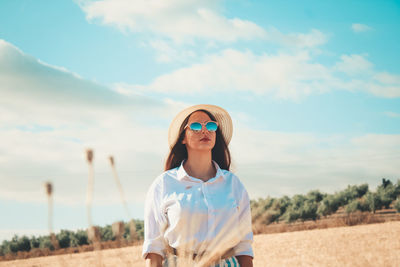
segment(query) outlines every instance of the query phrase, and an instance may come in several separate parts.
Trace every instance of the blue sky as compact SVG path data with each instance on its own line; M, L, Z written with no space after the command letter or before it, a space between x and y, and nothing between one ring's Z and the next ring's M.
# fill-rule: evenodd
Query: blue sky
M151 1L66 1L0 1L0 138L7 141L0 143L0 208L4 217L0 221L0 239L9 238L14 234L45 234L47 230L47 205L43 187L45 181L52 181L55 188L54 229L74 229L87 227L85 208L87 169L83 154L89 146L95 150L95 186L93 219L95 224L104 225L119 220L127 220L107 160L107 155L113 154L133 218L143 218L143 197L150 183L161 171L167 151L167 131L169 123L178 111L191 104L206 103L221 105L231 113L234 124L234 134L231 145L235 171L246 186L251 198L291 195L317 189L331 193L352 184L369 183L373 190L383 176L394 181L400 177L398 165L400 152L400 55L398 48L400 41L400 4L396 1L304 1L204 1L191 0Z

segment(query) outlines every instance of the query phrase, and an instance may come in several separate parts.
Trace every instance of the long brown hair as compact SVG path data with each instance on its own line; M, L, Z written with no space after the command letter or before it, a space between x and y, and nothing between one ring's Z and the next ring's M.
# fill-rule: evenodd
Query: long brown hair
M182 144L185 134L185 127L190 117L194 112L201 111L205 113L209 116L211 120L216 121L215 117L207 110L200 109L193 112L187 116L183 122L180 127L179 133L179 137L177 141L170 151L165 164L165 171L178 167L184 159L187 159L188 155L186 145ZM231 163L231 158L229 149L223 136L220 127L218 127L216 133L216 141L214 146L212 150L212 159L218 164L221 169L229 170Z

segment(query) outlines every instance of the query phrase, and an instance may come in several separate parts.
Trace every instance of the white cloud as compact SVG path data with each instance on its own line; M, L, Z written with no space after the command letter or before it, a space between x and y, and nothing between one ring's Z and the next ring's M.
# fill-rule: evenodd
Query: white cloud
M156 60L159 62L165 63L172 62L181 62L186 63L192 61L197 57L196 53L192 50L188 49L176 48L168 42L167 41L159 40L152 40L154 41L150 41L150 45L157 53Z
M147 104L151 105L154 101L143 96L139 99L129 99L113 92L105 86L81 78L76 74L68 71L63 68L49 65L42 62L30 56L25 54L17 48L1 39L0 41L0 77L1 91L4 96L7 95L7 98L3 97L0 101L6 104L13 98L17 98L20 105L28 101L30 102L35 101L39 105L34 108L42 108L39 104L43 102L56 107L86 106L86 108L105 105L112 105L125 106L137 100L137 105L143 107Z
M377 72L373 74L373 82L370 83L368 88L373 94L378 95L383 95L384 97L393 98L400 97L400 75L396 75L385 72Z
M272 27L268 31L253 22L236 18L227 18L219 13L221 1L179 0L174 0L166 2L159 0L144 1L110 0L92 1L77 1L90 22L98 20L104 24L115 26L124 32L142 33L147 37L151 36L151 41L144 42L158 51L157 60L161 62L170 62L172 58L183 59L192 58L196 53L197 49L192 49L194 45L210 48L218 43L229 43L241 40L262 40L290 47L305 48L317 47L327 42L327 36L317 29L313 29L308 33L291 33L285 34Z
M383 84L390 84L399 86L400 84L400 75L395 75L385 72L379 72L381 73L377 73L374 75L374 79L379 82Z
M373 64L369 61L366 59L364 55L343 55L340 57L341 61L337 62L337 63L334 68L338 71L346 73L348 75L358 75L356 74L370 75L373 71Z
M86 13L88 20L100 19L105 24L114 25L125 31L128 30L134 32L149 32L170 38L179 43L191 41L194 39L210 39L225 42L230 42L240 40L248 40L256 38L263 38L265 35L265 31L255 23L237 18L229 19L218 14L215 10L218 6L219 1L179 0L166 1L154 0L147 1L143 0L136 1L118 0L105 0L101 1L79 1L81 7Z
M220 91L230 92L235 91L250 91L258 94L269 93L284 98L296 97L300 95L309 94L312 90L319 91L325 90L322 88L312 87L308 84L317 84L323 79L329 79L329 74L326 68L319 64L308 63L309 57L307 53L301 53L294 55L280 55L276 56L262 55L258 56L250 52L242 52L230 49L224 51L220 54L209 56L200 64L195 64L187 68L181 68L171 73L159 76L148 86L142 87L142 90L151 90L159 92L173 92L193 94L200 92L205 93L212 93ZM139 89L138 85L132 88Z
M312 189L318 189L322 191L332 193L337 190L341 190L350 184L368 183L372 191L382 177L390 178L393 182L399 177L400 173L397 167L397 163L400 159L398 152L400 148L400 135L368 134L354 137L339 135L318 136L311 133L288 133L268 131L253 130L235 120L235 132L231 146L236 172L252 194L252 198L263 197L267 195L278 196L305 193Z
M7 141L0 144L0 160L2 167L0 171L0 197L4 199L12 199L31 202L40 202L45 201L42 183L47 180L52 180L58 193L56 201L63 203L75 204L84 202L87 179L87 167L84 160L83 153L88 146L95 149L97 184L98 193L113 188L110 193L97 195L97 201L119 201L118 191L114 187L110 169L107 162L108 155L113 154L116 158L118 168L121 172L122 183L128 187L130 199L142 200L146 187L154 177L146 177L145 182L137 183L147 175L157 175L161 169L162 161L167 149L166 138L166 128L161 121L170 120L177 111L166 102L136 94L125 96L115 92L107 87L83 79L66 70L45 64L19 50L5 41L0 41L0 139Z
M210 51L218 51L230 44L239 41L259 41L292 49L310 49L326 44L328 36L315 28L305 33L283 33L270 25L267 30L253 22L236 18L226 18L221 11L222 1L206 0L174 0L166 2L161 0L152 0L148 1L142 0L131 1L125 0L102 0L98 1L86 0L77 0L78 4L85 13L88 22L99 22L105 25L116 27L126 34L134 33L142 38L141 45L154 49L155 53L155 60L160 63L171 63L188 64L199 59Z
M373 29L367 25L358 23L353 23L351 27L354 32L359 33L369 31Z
M214 94L218 92L250 92L257 95L266 94L279 98L296 99L311 94L327 92L333 90L340 90L359 91L373 94L380 97L395 98L400 96L400 76L383 72L377 72L371 62L367 60L365 55L342 55L339 61L331 66L326 66L316 62L308 52L302 51L291 54L282 54L272 55L262 54L258 55L248 51L242 51L227 49L219 53L206 56L201 63L197 63L190 66L181 68L155 78L149 85L135 85L119 84L120 90L131 91L135 92L140 91L145 92L152 91L171 94L183 94L192 95L200 93L207 95Z
M322 45L326 43L328 39L327 35L316 29L312 29L309 33L291 33L285 34L276 29L271 27L267 33L267 40L276 43L289 47L305 48L309 48L316 47Z

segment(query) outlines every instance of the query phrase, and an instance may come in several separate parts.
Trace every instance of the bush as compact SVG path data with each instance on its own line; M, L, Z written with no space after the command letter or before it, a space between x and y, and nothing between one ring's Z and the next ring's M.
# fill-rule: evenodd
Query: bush
M144 221L140 221L136 220L135 219L136 229L137 236L139 240L143 240L144 238Z
M50 236L43 236L38 239L40 239L40 243L39 248L43 249L46 248L51 249L49 250L54 250L54 247L50 239Z
M23 236L20 238L18 238L17 243L17 251L30 251L31 247L30 240L27 236Z
M358 186L355 186L355 189L358 195L358 198L360 198L364 196L369 190L369 188L368 184L362 184Z
M397 183L395 186L395 192L397 196L400 196L400 178L399 180L398 178Z
M319 190L312 190L314 191L310 191L306 196L307 199L311 201L319 203L321 201L327 196L326 194L322 194Z
M71 239L70 242L71 247L75 247L84 245L88 245L89 244L88 240L87 231L83 230L77 230L76 232L71 235Z
M30 240L30 243L31 249L35 248L39 248L40 244L40 240L37 238L33 236L32 237Z
M257 221L260 217L265 211L262 206L261 206L259 202L253 201L255 202L251 202L251 208L252 220L253 222Z
M317 214L324 216L326 216L336 212L337 210L341 205L340 204L344 201L340 198L344 197L338 193L334 194L336 195L328 195L321 201L320 206L317 211Z
M260 218L260 222L267 225L271 223L276 221L280 216L280 211L278 210L274 210L270 209L263 213Z
M103 241L115 240L114 235L113 237L112 229L111 225L107 225L104 227L100 227L100 233L102 242Z
M394 204L394 207L397 211L398 212L400 213L400 197L398 197Z
M2 242L2 246L1 244L0 250L3 255L7 254L11 252L10 249L10 241L5 240Z
M359 198L365 195L368 191L368 184L364 184L357 186L358 185L351 186L349 185L345 190L341 192L336 194L338 199L339 205L340 206L344 206L350 203L354 200Z
M291 201L291 207L292 205L295 209L299 209L304 206L305 201L307 200L305 196L301 195L297 195L293 196L293 197Z
M306 201L303 206L300 210L300 217L303 221L309 219L316 220L318 216L317 213L318 206L317 202L313 201Z
M355 199L345 207L345 211L348 213L352 213L358 211L367 211L369 210L369 206L368 205L365 201L366 200Z
M321 202L318 207L317 210L317 215L318 217L322 217L326 216L330 214L329 211L327 204L325 202Z
M396 199L397 195L397 190L396 186L391 183L390 180L388 180L382 179L384 180L382 184L378 187L376 192L377 194L380 199L382 206L386 207L384 208L389 208L390 204Z
M293 206L289 206L286 210L284 214L280 216L280 219L288 223L293 222L300 218L300 214L298 210L296 210Z
M59 245L61 248L65 248L70 247L71 243L71 238L72 232L67 230L61 230L59 234L56 235L56 237L59 243Z
M274 200L271 207L272 210L279 210L279 214L282 215L286 212L286 210L290 204L291 202L290 198L288 196L284 196L284 197Z
M369 211L372 211L374 214L376 210L381 209L382 205L382 203L380 197L375 193L368 192L365 196L365 202L368 207Z

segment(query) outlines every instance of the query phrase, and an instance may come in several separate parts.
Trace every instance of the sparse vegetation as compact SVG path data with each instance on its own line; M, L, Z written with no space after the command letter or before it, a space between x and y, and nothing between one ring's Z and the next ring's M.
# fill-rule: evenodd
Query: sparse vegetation
M316 220L333 214L341 207L346 213L363 212L368 211L374 213L378 210L385 208L387 209L392 205L400 205L394 202L400 195L400 180L394 185L390 180L383 178L382 183L374 192L369 191L368 184L355 185L349 186L342 191L331 194L326 194L316 190L311 191L305 195L296 195L291 198L287 196L279 198L274 198L268 197L264 199L261 198L255 201L251 201L252 215L253 224L262 224L267 225L273 223L284 222L291 223L297 221Z
M400 197L398 197L394 204L394 207L397 211L398 212L400 213Z
M298 194L290 198L286 196L279 198L269 197L251 201L253 228L260 229L254 233L263 233L262 227L272 225L276 227L269 232L282 232L294 230L302 230L347 225L353 225L361 223L383 222L370 216L384 208L392 208L400 214L400 180L395 184L383 177L382 182L374 192L369 191L369 186L365 184L349 186L342 191L331 194L322 193L318 190L314 190L305 195ZM4 240L0 246L0 259L7 255L21 255L22 252L29 253L35 256L49 255L55 248L49 235L37 237L15 236L10 240ZM62 229L56 236L60 249L81 248L90 245L86 230L71 231ZM123 241L131 240L138 241L143 240L144 232L143 220L134 220L136 230L133 234L129 223L124 223ZM115 238L110 224L99 228L102 247L111 247L115 245L104 245L108 242L114 242ZM324 218L337 213L338 209L346 216L343 220L327 223L323 222L319 223ZM293 222L311 222L315 223L298 225ZM86 251L90 248L85 248L78 251Z
M2 256L23 251L27 252L33 249L55 250L49 235L37 237L33 236L30 238L26 236L22 236L20 237L16 235L10 241L4 240L0 246L0 256ZM72 231L66 230L62 230L55 236L61 249L83 246L89 245L87 231L83 230ZM112 241L115 239L112 233L111 225L100 227L101 242ZM136 240L132 241L138 241L143 239L144 234L143 221L139 220L135 220L134 222L136 226ZM125 240L131 240L129 223L125 223L124 232L123 236Z

